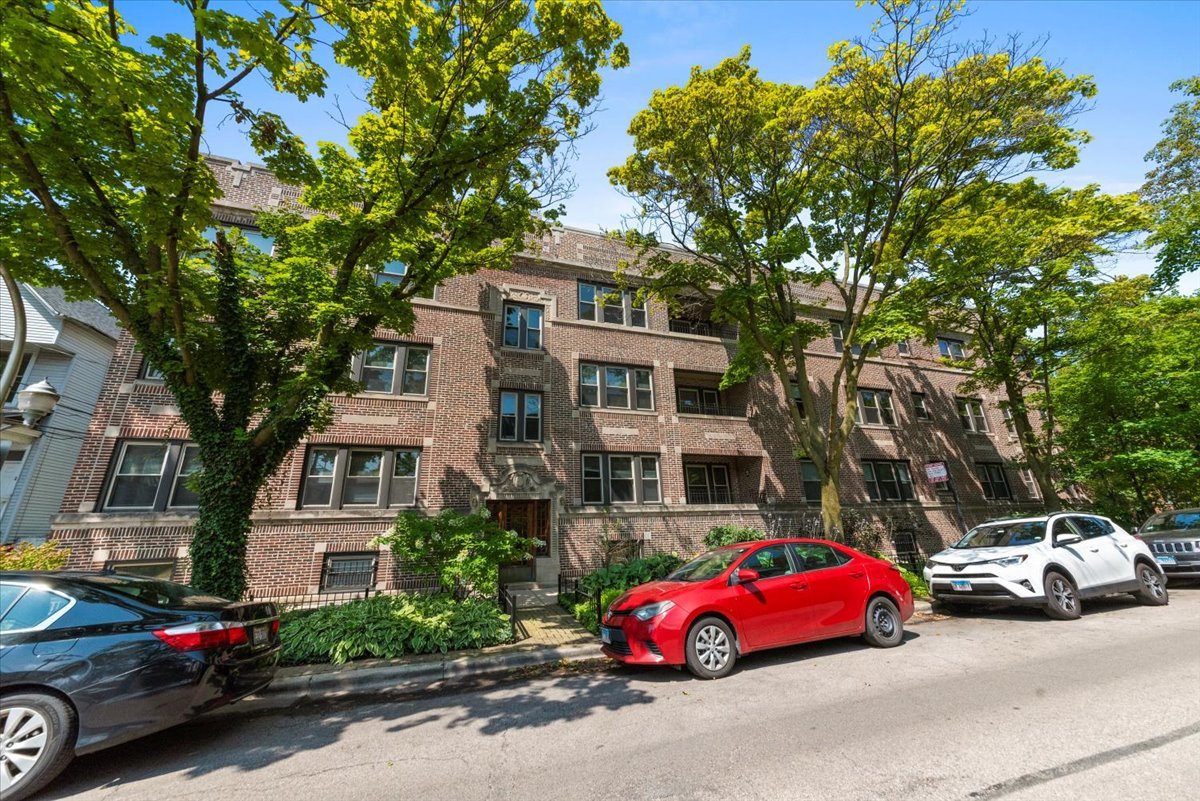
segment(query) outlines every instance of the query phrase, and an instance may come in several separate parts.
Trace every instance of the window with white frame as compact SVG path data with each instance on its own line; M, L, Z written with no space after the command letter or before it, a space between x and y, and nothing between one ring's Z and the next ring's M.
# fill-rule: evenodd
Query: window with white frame
M376 274L376 286L397 285L403 283L407 275L408 269L407 264L401 261L392 261L383 265Z
M394 506L410 506L415 504L421 450L404 448L400 449L363 446L312 446L307 452L300 501L301 508L386 508Z
M543 307L510 303L505 303L504 308L504 323L503 344L508 347L530 350L541 350L544 311Z
M695 387L677 387L678 413L689 414L722 415L722 408L719 390L713 388Z
M16 373L14 382L8 393L7 397L0 399L0 405L9 405L14 403L17 392L24 387L25 382L24 378L27 372L29 365L34 355L26 351L23 355ZM9 356L9 352L0 350L0 365L7 365ZM0 370L4 369L0 366Z
M428 378L430 355L430 347L390 343L378 343L355 357L353 372L353 378L362 383L364 392L400 395L425 396L428 390Z
M1013 498L1004 473L1003 465L998 463L977 463L976 470L985 498L992 500L1007 500Z
M581 455L582 500L585 505L608 505L649 504L661 502L661 483L657 456L629 454L612 454L597 453Z
M622 290L612 286L580 282L578 286L578 319L643 328L647 328L647 313L644 299L639 299L636 290Z
M891 460L864 460L862 464L865 481L871 501L913 501L915 497L911 476L907 462Z
M652 369L586 363L580 363L580 406L620 409L654 410L654 399Z
M1034 476L1031 469L1027 467L1019 469L1019 475L1026 488L1028 495L1031 499L1036 499L1040 497L1040 489Z
M164 375L158 368L153 365L147 357L143 357L142 363L139 369L139 374L137 378L148 381L156 381L160 382L164 380Z
M926 403L926 394L919 392L911 392L911 400L915 419L926 420L932 419Z
M500 406L498 439L503 442L540 442L542 438L542 393L513 390L502 390L500 394Z
M860 389L858 393L858 405L856 411L856 422L863 424L895 426L896 420L891 398L891 392L886 390Z
M105 570L109 572L169 581L173 578L176 562L170 558L165 560L144 560L110 561L105 564Z
M684 464L687 498L687 503L692 504L728 504L733 502L728 466L723 464Z
M901 340L896 343L898 352L902 356L907 356L911 355L910 348L908 340Z
M1006 404L1001 407L1003 423L1006 431L1009 436L1016 436L1017 433L1011 408Z
M122 441L118 446L106 490L104 508L111 511L147 511L190 510L198 507L198 497L188 482L200 469L198 446L180 441Z
M844 328L842 322L838 321L830 321L831 333L834 351L838 353L842 353L844 349ZM861 351L861 346L856 344L851 347L852 355L860 355Z
M981 400L968 398L957 398L956 403L958 414L965 430L980 433L989 432Z
M942 337L938 337L937 342L940 356L946 358L958 361L965 359L965 352L964 343L960 340Z

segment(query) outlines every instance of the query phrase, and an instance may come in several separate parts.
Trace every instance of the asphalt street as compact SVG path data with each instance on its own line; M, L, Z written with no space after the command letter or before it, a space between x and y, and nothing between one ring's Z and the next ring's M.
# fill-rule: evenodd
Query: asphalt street
M1035 610L1015 610L917 622L901 647L881 652L849 639L752 655L727 679L703 683L673 670L605 668L403 700L375 698L275 712L205 718L154 737L77 760L41 798L161 799L418 799L422 801L488 799L941 799L1026 801L1196 798L1200 776L1200 587L1174 588L1168 608L1147 608L1125 598L1088 602L1082 620L1054 623Z

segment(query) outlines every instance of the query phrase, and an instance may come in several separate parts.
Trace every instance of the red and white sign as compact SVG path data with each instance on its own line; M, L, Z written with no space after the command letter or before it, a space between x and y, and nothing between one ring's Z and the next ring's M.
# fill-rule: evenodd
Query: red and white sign
M925 469L928 480L932 483L949 482L948 468L944 462L931 462L925 464Z

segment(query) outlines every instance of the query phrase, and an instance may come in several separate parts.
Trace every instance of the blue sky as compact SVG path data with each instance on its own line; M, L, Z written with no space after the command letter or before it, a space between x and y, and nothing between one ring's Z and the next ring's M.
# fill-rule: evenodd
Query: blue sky
M629 155L628 121L645 105L654 89L686 81L692 65L710 66L750 44L754 63L766 79L809 84L826 72L828 45L867 32L875 13L869 8L857 8L853 0L605 0L606 12L623 26L632 61L630 68L606 74L601 109L594 117L594 129L580 144L574 170L578 190L567 203L567 223L586 228L617 228L631 205L610 187L605 172ZM1077 123L1094 136L1075 169L1048 177L1051 182L1074 187L1096 182L1112 193L1132 191L1140 185L1147 167L1142 158L1160 137L1160 125L1177 97L1167 90L1173 80L1200 72L1200 0L986 0L969 4L970 14L961 24L961 36L1021 34L1023 39L1045 38L1043 56L1073 74L1091 74L1100 89L1093 107ZM249 99L280 113L309 144L322 140L344 141L344 130L328 116L335 94L351 109L362 84L352 72L333 70L326 95L305 105L271 96L263 85L248 86ZM125 14L142 35L160 32L179 23L178 9L168 3L151 1L126 5ZM209 131L205 141L211 152L251 160L255 157L243 135L231 123ZM1143 273L1153 265L1147 254L1123 255L1114 271ZM1184 291L1200 289L1200 273L1194 273L1183 282Z

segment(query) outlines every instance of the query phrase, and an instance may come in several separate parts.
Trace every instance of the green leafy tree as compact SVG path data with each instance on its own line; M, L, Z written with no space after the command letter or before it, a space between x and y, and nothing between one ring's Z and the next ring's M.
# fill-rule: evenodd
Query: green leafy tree
M1066 354L1062 321L1077 311L1079 302L1093 292L1097 260L1110 254L1113 246L1149 223L1144 209L1135 196L1108 197L1093 186L1080 190L1051 190L1031 178L1018 183L996 184L948 216L929 236L924 257L928 277L905 288L929 311L929 335L947 329L971 335L966 358L954 364L971 372L962 389L971 393L981 388L1000 389L1026 464L1038 484L1047 512L1063 508L1054 477L1057 429L1052 377Z
M1174 286L1184 274L1200 269L1200 75L1174 82L1170 89L1183 93L1190 98L1173 106L1171 114L1163 125L1163 139L1147 154L1146 159L1155 164L1140 192L1156 209L1156 226L1147 241L1148 245L1157 246L1155 279L1160 287Z
M1087 489L1099 509L1130 525L1138 525L1159 508L1200 505L1200 351L1200 297L1156 293L1149 277L1122 278L1101 287L1066 323L1070 348L1051 382L1056 399L1066 475Z
M645 247L637 262L651 292L677 304L692 294L708 299L718 320L738 323L738 350L723 383L738 383L766 367L786 388L795 380L806 416L789 403L797 455L811 459L821 480L822 527L828 537L841 537L840 469L855 422L859 375L873 347L915 334L914 309L901 293L930 230L982 188L1032 169L1058 169L1072 165L1085 135L1067 124L1094 87L1087 77L1071 77L1020 51L957 44L952 36L960 2L880 2L881 17L868 40L833 45L831 70L811 88L764 81L750 65L749 49L709 70L694 68L687 84L657 91L629 126L636 152L609 173L611 181L638 202L638 229L627 238ZM811 321L823 316L841 320L845 345L835 368L825 409L808 371L810 342L829 335L828 327ZM675 253L649 248L662 239L680 248Z
M282 0L267 11L184 0L190 29L137 40L113 2L6 0L0 19L0 258L25 280L61 285L77 296L103 302L164 377L197 444L203 469L192 483L200 498L191 551L194 584L213 593L238 598L245 588L245 549L251 509L265 480L307 433L329 421L328 392L356 391L348 376L352 354L368 346L377 327L405 331L413 322L410 300L452 275L506 265L528 235L554 217L562 183L561 148L583 133L600 86L599 69L628 62L619 27L605 16L598 0L385 0ZM205 239L218 186L203 158L202 139L209 124L232 113L255 150L282 179L304 184L303 205L258 219L277 244L273 256L256 251L240 236L218 231L212 244ZM312 55L319 39L332 42L333 59L363 76L367 111L348 128L349 148L322 142L315 158L278 115L246 103L238 88L251 73L265 76L278 91L305 100L322 93L326 73ZM403 282L377 285L376 270L394 260L409 266Z

